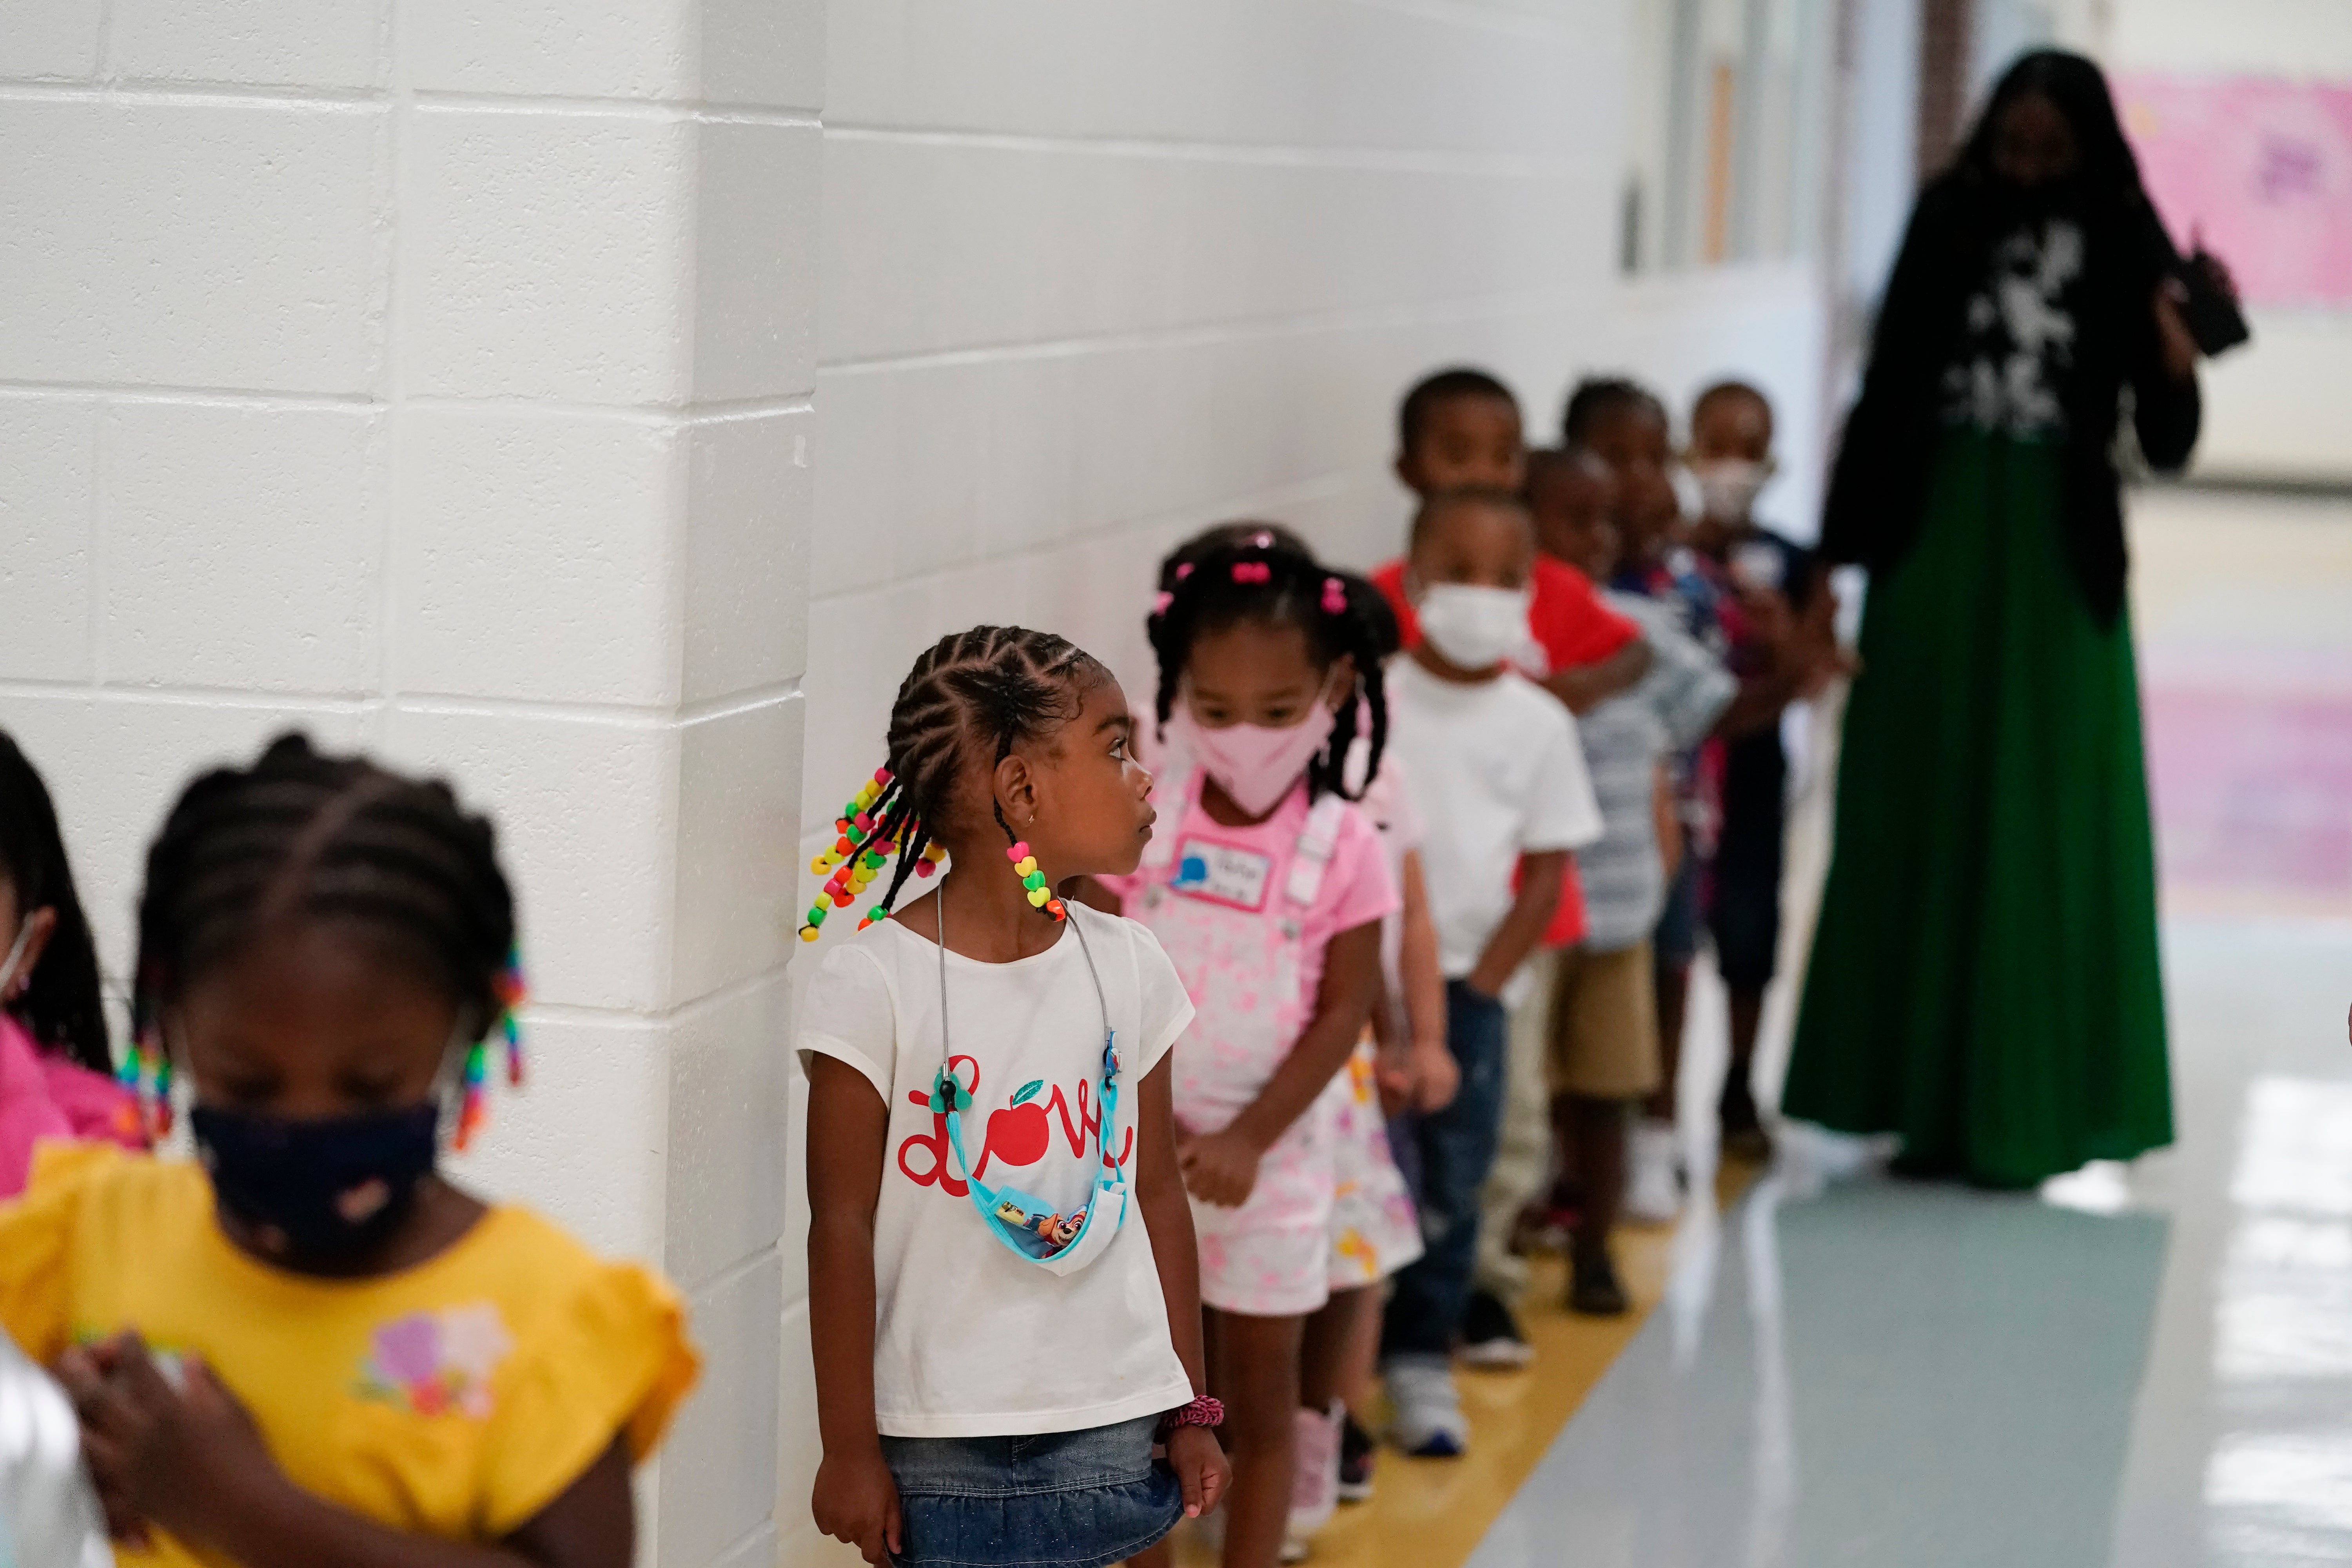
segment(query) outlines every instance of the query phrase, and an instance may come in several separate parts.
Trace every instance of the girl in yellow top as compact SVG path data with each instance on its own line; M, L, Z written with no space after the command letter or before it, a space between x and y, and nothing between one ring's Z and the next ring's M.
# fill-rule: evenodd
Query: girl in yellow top
M460 1136L478 1117L483 1045L513 1002L513 904L487 821L464 813L447 788L317 752L289 735L247 769L210 773L187 788L149 853L133 1012L150 1071L171 1060L192 1080L198 1166L91 1147L44 1146L25 1199L0 1212L0 1327L59 1374L80 1413L85 1452L123 1564L241 1564L245 1568L625 1568L633 1555L630 1468L652 1448L697 1372L674 1292L645 1269L600 1261L546 1221L516 1207L487 1205L435 1173L444 1106L462 1100Z

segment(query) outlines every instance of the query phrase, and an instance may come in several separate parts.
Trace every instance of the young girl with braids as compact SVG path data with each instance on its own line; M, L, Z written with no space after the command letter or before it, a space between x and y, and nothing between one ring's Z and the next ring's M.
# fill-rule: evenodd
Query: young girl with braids
M98 1139L144 1149L145 1132L136 1099L115 1081L95 952L49 795L37 770L5 732L0 732L0 1199L16 1195L25 1186L36 1142L47 1139Z
M1340 1105L1330 1091L1357 1049L1381 987L1381 926L1399 900L1376 828L1350 804L1347 764L1361 716L1370 720L1368 773L1378 770L1387 716L1374 630L1347 583L1269 528L1222 531L1177 553L1149 622L1160 672L1156 710L1171 747L1164 803L1175 820L1134 876L1105 879L1108 890L1161 939L1200 1014L1177 1065L1174 1095L1181 1164L1199 1234L1212 1390L1225 1402L1235 1479L1223 1545L1227 1568L1270 1568L1285 1547L1298 1465L1320 1478L1337 1454L1338 1427L1301 1405L1301 1335L1329 1298Z
M852 938L826 952L800 998L798 1050L808 1077L811 1327L824 1455L811 1500L816 1524L876 1563L1094 1568L1144 1552L1184 1517L1214 1508L1228 1473L1211 1429L1221 1416L1203 1383L1194 1237L1178 1166L1169 1052L1193 1016L1180 979L1147 929L1055 897L1068 879L1132 872L1152 835L1151 778L1133 757L1135 721L1107 668L1060 637L982 626L943 639L916 660L890 713L886 764L841 815L841 837L817 865L834 874L803 935L854 904L896 853L898 868ZM949 868L937 889L893 914L910 873L929 877L944 856Z
M627 1568L634 1549L630 1468L652 1448L697 1373L676 1295L645 1269L601 1261L540 1216L468 1195L436 1172L448 1106L462 1097L461 1130L478 1121L484 1045L516 1004L513 906L488 822L464 812L447 788L318 752L290 734L247 767L207 773L185 789L150 851L140 911L134 1020L151 1075L165 1057L193 1089L189 1125L203 1163L145 1159L98 1145L45 1145L25 1199L0 1212L0 1326L56 1373L78 1407L85 1453L122 1564L259 1568Z

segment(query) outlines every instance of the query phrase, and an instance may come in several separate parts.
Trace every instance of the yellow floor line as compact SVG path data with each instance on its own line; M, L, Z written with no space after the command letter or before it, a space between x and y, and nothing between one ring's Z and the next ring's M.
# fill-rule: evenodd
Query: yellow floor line
M1321 1568L1454 1568L1464 1563L1590 1392L1636 1333L1664 1291L1672 1249L1672 1227L1628 1227L1620 1231L1614 1246L1620 1271L1635 1308L1622 1319L1605 1320L1572 1316L1564 1309L1565 1265L1556 1255L1533 1258L1533 1282L1518 1316L1537 1354L1532 1366L1521 1372L1461 1372L1458 1383L1472 1431L1469 1455L1460 1460L1413 1459L1383 1448L1377 1461L1374 1497L1363 1505L1347 1506L1314 1541L1310 1563ZM1178 1568L1216 1568L1217 1556L1187 1528L1178 1537ZM1726 1212L1756 1174L1751 1167L1727 1167L1717 1181L1717 1205Z

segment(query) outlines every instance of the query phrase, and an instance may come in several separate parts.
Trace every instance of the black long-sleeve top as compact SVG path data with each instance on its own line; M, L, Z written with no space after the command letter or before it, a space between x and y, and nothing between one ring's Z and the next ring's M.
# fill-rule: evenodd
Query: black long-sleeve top
M1937 443L1953 416L1949 376L1969 336L1971 303L1985 292L1997 248L2018 222L2018 207L1966 174L1954 173L1931 184L1917 203L1878 317L1862 391L1845 424L1824 507L1821 551L1829 560L1883 569L1900 560L1916 537ZM2185 466L2198 436L2202 408L2195 379L2175 380L2162 363L2153 297L2178 254L2142 199L2112 213L2076 217L2083 238L2081 263L2056 302L2073 325L2067 352L2053 380L2062 415L2054 426L2063 442L2063 513L2069 557L2089 604L2102 620L2111 620L2122 605L2127 562L2113 449L2126 395L2142 455L2159 471Z

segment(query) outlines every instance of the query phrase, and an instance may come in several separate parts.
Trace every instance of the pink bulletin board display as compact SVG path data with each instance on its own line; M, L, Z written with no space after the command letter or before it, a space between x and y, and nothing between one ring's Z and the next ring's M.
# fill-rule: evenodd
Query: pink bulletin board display
M2263 306L2352 307L2352 84L2296 81L2277 78L2125 73L2114 79L2126 130L2135 146L2150 195L2185 252L2197 236L2230 267L2247 302Z

